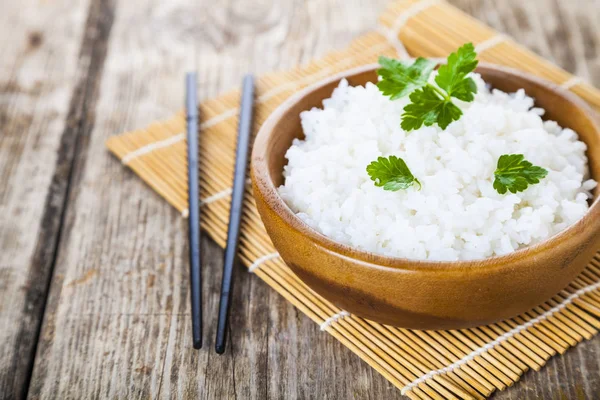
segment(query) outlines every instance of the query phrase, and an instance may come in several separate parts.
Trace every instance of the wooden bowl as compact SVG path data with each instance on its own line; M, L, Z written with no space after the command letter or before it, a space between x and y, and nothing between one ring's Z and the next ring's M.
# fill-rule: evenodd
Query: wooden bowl
M384 256L362 251L334 241L317 232L298 218L283 201L276 190L283 182L284 155L294 139L303 137L299 115L302 111L322 106L322 100L329 97L341 78L345 78L354 86L376 81L375 64L345 72L325 80L293 96L275 111L262 126L255 141L252 157L252 183L257 206L270 238L283 259L304 282L322 296L344 310L380 323L415 329L454 329L482 325L518 315L547 300L569 284L582 270L600 247L600 218L599 189L595 190L593 203L584 218L560 233L543 242L506 255L471 261L441 262L420 261ZM536 105L547 110L545 117L576 131L587 145L591 176L597 180L600 176L600 129L591 110L577 97L551 83L521 72L493 65L481 65L476 69L491 86L512 93L521 87L536 100Z

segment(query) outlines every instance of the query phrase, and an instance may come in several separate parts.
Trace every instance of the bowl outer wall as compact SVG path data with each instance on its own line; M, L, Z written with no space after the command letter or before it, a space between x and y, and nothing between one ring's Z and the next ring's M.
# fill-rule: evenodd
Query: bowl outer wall
M445 329L469 327L508 318L528 310L557 293L578 275L600 246L600 212L597 189L595 202L583 219L558 235L542 243L505 256L473 261L445 262L428 262L381 256L358 250L332 241L310 228L292 213L275 190L282 180L283 156L293 138L301 136L299 112L318 105L329 95L341 78L346 77L352 86L376 79L373 65L343 73L318 83L292 97L272 114L261 129L255 143L252 159L252 180L257 207L269 235L283 259L301 279L315 291L342 309L378 322L415 329ZM598 178L600 169L600 133L591 110L574 96L545 81L502 67L482 65L478 69L486 81L505 91L513 91L523 86L528 94L543 100L538 103L551 112L562 125L574 128L589 146L588 153L593 176Z

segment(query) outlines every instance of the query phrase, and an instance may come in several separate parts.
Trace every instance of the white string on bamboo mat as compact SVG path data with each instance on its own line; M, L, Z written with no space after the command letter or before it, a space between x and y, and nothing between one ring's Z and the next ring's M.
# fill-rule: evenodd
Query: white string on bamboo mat
M253 262L248 268L248 272L253 273L256 269L260 268L260 266L266 262L280 257L279 253L277 252L273 252L260 257Z
M277 252L273 252L260 257L257 259L249 266L248 270L251 274L262 265L269 261L280 257L280 254ZM350 313L346 311L342 311L337 313L330 317L320 324L320 330L323 331L327 330L333 323L350 315Z
M400 59L407 59L411 57L402 42L398 38L394 32L383 25L378 25L376 29L378 33L382 35L396 51L397 55Z
M232 108L225 111L201 123L200 126L201 129L207 129L220 123L221 122L226 120L237 115L239 108L235 107L237 108Z
M122 164L126 165L134 159L138 157L149 153L155 150L166 147L170 146L183 140L187 137L184 133L180 133L163 140L157 141L141 147L125 155L121 160Z
M205 198L200 200L200 204L201 208L203 206L219 200L230 196L232 192L232 188L230 187L229 187Z
M475 52L479 54L494 47L499 44L510 40L509 37L503 34L497 34L488 39L487 39L480 43L475 46Z
M559 86L563 89L568 90L575 86L584 82L583 79L577 76L573 76L560 85Z
M327 67L320 69L314 73L305 76L297 80L289 81L276 86L270 89L266 92L258 97L257 104L261 104L267 101L273 97L287 90L293 89L308 83L310 83L320 76L326 76L334 72L334 70L344 66L346 64L351 64L354 54L339 60L331 67ZM224 112L213 117L201 124L201 128L207 128L215 125L237 114L239 109L237 107L229 109ZM383 50L389 46L389 44L382 44L372 47L370 50L374 52Z
M313 74L306 76L297 80L292 80L272 88L257 98L258 103L266 102L271 98L287 90L297 89L300 86L305 82L311 82L315 76L325 76L334 72L334 70L330 67L326 67L318 71Z
M510 40L510 38L503 34L499 34L487 39L475 46L475 50L478 54L490 49L501 43L505 42ZM577 85L584 83L583 79L577 76L573 76L558 86L563 89L568 90Z
M396 37L404 25L413 17L429 8L442 2L442 0L423 0L413 5L408 8L403 12L398 15L391 28L391 32L392 31Z
M590 285L576 291L556 306L523 324L519 325L496 338L496 339L473 351L457 361L441 369L431 371L408 384L401 389L401 394L404 395L418 385L437 375L445 374L451 372L472 360L476 357L484 353L501 344L516 335L536 324L548 318L561 310L578 298L587 293L600 289L600 282Z
M230 196L232 192L232 187L229 187L218 192L203 199L200 199L200 207L207 205L219 200L226 198ZM187 208L182 211L182 215L185 219L189 216L189 209ZM246 179L245 184L247 185L251 184L251 179Z
M320 330L323 331L327 330L331 325L337 321L342 319L348 316L350 316L350 313L346 311L342 311L338 313L337 313L330 317L325 320L320 326Z
M257 101L259 104L268 101L273 97L287 90L296 89L304 85L309 84L316 80L318 78L327 76L334 73L338 69L351 64L353 60L353 55L339 60L331 67L325 67L313 73L296 80L289 81L274 87L258 97ZM374 53L385 50L390 45L386 43L371 47L370 51Z
M410 19L428 8L440 3L443 0L424 0L417 3L408 8L397 16L391 28L383 25L378 25L376 29L390 44L395 50L399 58L404 59L409 59L410 56L404 45L398 36L402 28Z

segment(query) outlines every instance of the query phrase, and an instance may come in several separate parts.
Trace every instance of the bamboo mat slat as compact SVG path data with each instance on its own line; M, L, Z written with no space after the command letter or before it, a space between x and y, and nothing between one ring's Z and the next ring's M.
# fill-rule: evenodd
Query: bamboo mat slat
M477 328L452 331L414 331L382 325L350 315L319 296L298 279L278 256L259 218L249 187L244 207L239 257L249 269L309 317L379 372L411 399L482 399L513 384L529 369L540 370L549 358L596 334L600 328L600 252L590 263L584 272L564 290L545 303L513 319ZM471 41L476 45L481 60L506 65L533 73L573 91L596 109L600 110L600 91L520 46L505 35L501 35L450 5L439 0L406 0L393 2L382 15L377 29L354 40L348 48L289 71L268 74L257 79L256 131L274 109L293 93L332 74L358 66L376 62L379 55L404 56L406 51L412 56L443 57L464 43ZM236 139L239 92L233 91L200 104L202 119L200 141L201 160L202 228L221 246L225 245ZM180 113L167 120L154 123L145 128L111 137L106 144L109 150L179 211L187 217L187 171L184 115Z

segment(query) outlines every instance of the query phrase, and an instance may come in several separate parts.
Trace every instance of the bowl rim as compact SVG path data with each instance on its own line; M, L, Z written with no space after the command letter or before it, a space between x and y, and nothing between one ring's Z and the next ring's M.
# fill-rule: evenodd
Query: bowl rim
M294 231L309 238L312 242L338 255L361 261L369 266L389 270L399 270L428 272L453 271L485 266L485 271L510 269L513 262L525 258L533 257L551 248L555 248L566 242L572 234L582 231L594 216L600 217L600 195L597 195L583 217L560 232L536 244L519 249L507 254L479 259L447 261L433 260L423 260L389 256L361 249L335 241L308 225L295 214L280 195L271 178L267 161L268 157L265 151L271 134L275 126L286 111L304 97L321 87L329 85L344 78L373 70L379 67L378 64L368 64L339 72L310 85L291 96L274 110L260 128L253 145L251 161L251 174L254 190L259 190L265 202L274 213ZM486 69L517 76L532 81L535 85L543 86L558 93L562 98L576 106L590 122L600 137L600 128L596 114L586 102L571 92L550 81L520 70L490 63L480 62L476 70ZM438 62L443 59L431 58Z

